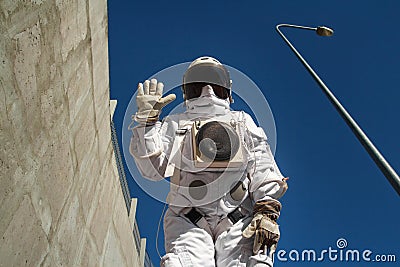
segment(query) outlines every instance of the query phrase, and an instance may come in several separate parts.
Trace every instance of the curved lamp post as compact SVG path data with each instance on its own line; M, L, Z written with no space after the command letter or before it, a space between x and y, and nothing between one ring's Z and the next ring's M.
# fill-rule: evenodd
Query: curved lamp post
M319 36L330 36L333 34L333 30L324 26L320 26L315 28L288 24L280 24L276 26L276 30L292 50L320 87L329 100L353 132L359 141L363 146L395 190L400 196L400 180L399 176L369 139L366 135L329 89L296 49L283 34L280 30L281 27L299 28L302 29L315 31Z

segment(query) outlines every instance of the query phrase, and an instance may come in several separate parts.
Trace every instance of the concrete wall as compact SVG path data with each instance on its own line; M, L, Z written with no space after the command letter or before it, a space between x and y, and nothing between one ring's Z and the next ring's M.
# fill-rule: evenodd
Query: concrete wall
M118 178L110 136L110 121L107 27L107 0L0 0L0 172L1 176L0 185L0 266L137 266L139 261L132 234L132 222L128 217Z

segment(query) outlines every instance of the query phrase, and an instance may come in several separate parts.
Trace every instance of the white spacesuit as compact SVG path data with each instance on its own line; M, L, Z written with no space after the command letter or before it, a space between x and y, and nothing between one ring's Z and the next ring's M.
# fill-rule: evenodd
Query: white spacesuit
M243 112L232 111L229 106L232 101L231 92L231 81L227 69L216 59L209 57L202 57L192 62L185 74L182 88L187 109L184 113L167 116L162 122L157 120L163 107L175 99L175 95L162 96L163 84L153 79L139 84L137 99L138 111L134 117L139 124L134 128L130 146L130 151L142 175L150 180L160 180L170 176L171 188L167 199L169 206L164 218L164 226L166 255L162 257L161 266L225 266L273 266L273 256L280 233L276 221L279 216L281 205L278 200L286 191L287 185L275 162L263 130L254 123L250 115Z

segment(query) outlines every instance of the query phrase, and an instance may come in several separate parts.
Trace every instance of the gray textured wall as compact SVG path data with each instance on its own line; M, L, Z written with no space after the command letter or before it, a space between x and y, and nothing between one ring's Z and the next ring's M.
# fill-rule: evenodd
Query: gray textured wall
M132 223L128 218L116 170L110 136L110 121L107 30L107 0L0 0L0 172L1 176L0 185L0 266L137 266L138 260L132 234Z

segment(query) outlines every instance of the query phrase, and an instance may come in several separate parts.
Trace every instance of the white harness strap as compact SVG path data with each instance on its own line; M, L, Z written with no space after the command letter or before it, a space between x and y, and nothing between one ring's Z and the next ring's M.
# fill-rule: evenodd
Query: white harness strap
M176 164L180 165L181 163L182 144L187 132L188 132L191 126L188 124L189 120L181 120L181 114L178 118L178 128L175 133L174 141L172 146L166 169L164 175L164 177L170 177L174 174L175 170L175 168L180 168L180 166L176 166Z
M182 130L178 129L175 136L170 155L166 169L164 175L164 177L170 177L174 175L176 165L175 162L175 157L180 154L179 150L181 149L181 145L185 136L186 130L184 133Z
M176 131L174 141L171 150L166 169L163 177L170 177L170 191L167 198L167 203L172 204L174 200L177 195L180 184L180 179L181 171L180 173L181 163L181 157L183 141L187 133L190 128L187 123L187 120L182 120L180 115L178 118L178 128Z

